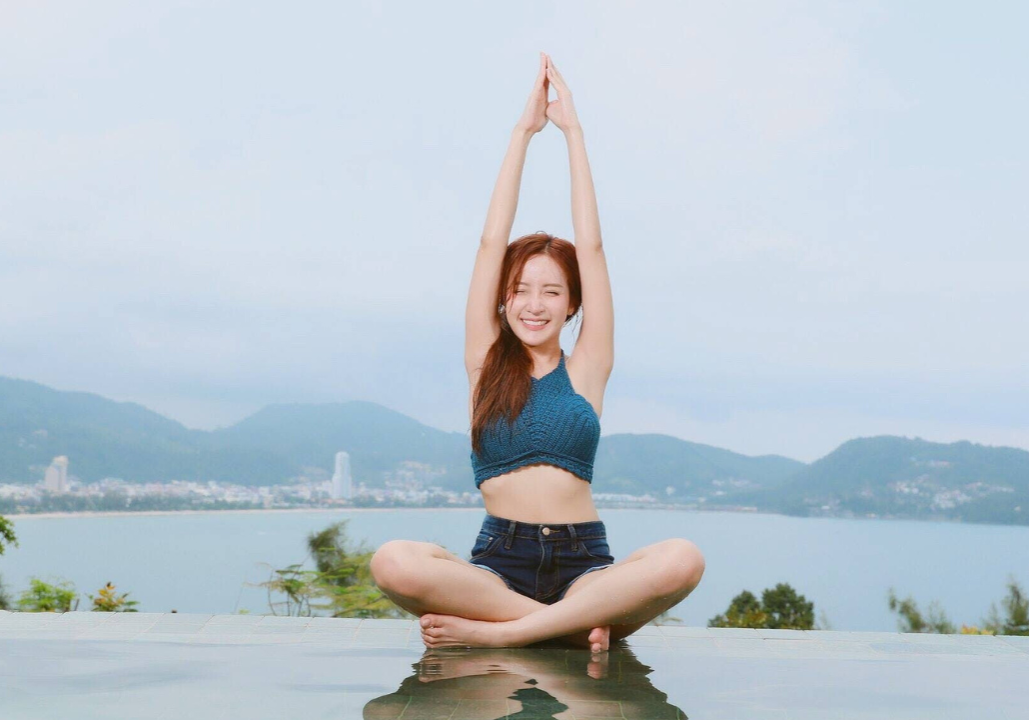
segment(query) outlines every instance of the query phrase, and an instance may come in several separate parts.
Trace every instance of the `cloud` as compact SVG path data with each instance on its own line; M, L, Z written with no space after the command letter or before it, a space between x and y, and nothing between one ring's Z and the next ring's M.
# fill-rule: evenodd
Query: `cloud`
M1005 87L1021 80L975 21L933 8L934 35L924 30L924 12L881 4L755 3L720 6L531 3L515 6L328 4L283 10L279 5L183 2L159 5L6 3L0 36L0 373L141 402L200 428L224 424L269 402L372 399L446 429L467 428L467 381L461 363L464 303L479 234L507 140L533 78L537 50L549 50L572 87L587 138L616 305L617 360L605 412L605 430L641 428L712 438L733 449L762 448L806 458L826 452L855 433L911 426L950 436L1022 438L1027 426L1011 409L1025 393L1029 346L1019 329L1029 260L1020 190L1026 186L1025 102L1018 93L951 89L933 66ZM561 135L551 126L533 141L525 167L514 235L542 229L572 238L567 152ZM959 38L967 52L960 64L945 52Z

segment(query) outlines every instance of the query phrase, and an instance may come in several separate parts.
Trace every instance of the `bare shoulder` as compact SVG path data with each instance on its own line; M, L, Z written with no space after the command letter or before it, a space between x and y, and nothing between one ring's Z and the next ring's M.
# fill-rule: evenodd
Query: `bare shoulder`
M602 413L603 400L609 373L602 368L589 364L582 353L566 356L565 366L574 391L585 398L593 407L599 419Z

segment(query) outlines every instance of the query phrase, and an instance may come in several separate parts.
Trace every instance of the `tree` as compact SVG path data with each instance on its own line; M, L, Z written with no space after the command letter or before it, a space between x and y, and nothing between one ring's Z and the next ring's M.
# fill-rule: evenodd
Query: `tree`
M127 600L128 592L117 596L115 593L115 586L109 581L105 586L99 590L99 596L95 597L92 595L87 596L93 603L93 611L108 612L139 612L133 607L139 604L134 600Z
M898 614L898 625L901 632L914 633L935 633L948 634L955 633L955 627L946 616L941 606L935 601L931 602L927 609L928 613L927 618L923 616L914 599L910 597L899 601L892 587L888 591L888 599L889 609Z
M987 619L983 621L984 627L988 630L1000 635L1029 635L1029 598L1012 575L1007 582L1008 594L1001 602L1007 617L1001 618L995 604L991 604L990 612Z
M799 594L789 585L785 583L779 583L774 588L764 590L762 594L762 609L767 614L766 627L770 629L812 629L814 624L814 609L813 602L807 601L805 597Z
M718 615L709 620L708 627L764 628L768 616L762 610L760 601L750 592L745 590L732 599L726 613Z
M269 589L269 606L274 614L279 614L276 609L285 606L285 615L310 616L316 611L323 611L332 617L396 618L408 615L377 588L371 575L370 562L374 552L362 544L352 548L346 533L347 520L343 520L307 537L309 556L314 562L316 570L303 570L303 563L272 571L277 577L259 585ZM271 602L272 590L286 595L286 601Z
M726 627L776 629L796 629L809 630L814 628L814 604L798 593L789 584L780 583L773 588L763 590L760 602L753 593L745 590L733 598L727 611L709 620L708 627Z
M56 585L49 584L33 576L30 580L30 588L24 591L18 601L19 610L27 612L67 612L77 608L78 601L73 584L65 580Z
M0 555L3 555L5 550L5 544L12 544L17 547L19 545L13 527L13 523L4 516L0 516Z
M10 596L7 592L2 580L0 576L0 610L11 610L12 604L12 600Z

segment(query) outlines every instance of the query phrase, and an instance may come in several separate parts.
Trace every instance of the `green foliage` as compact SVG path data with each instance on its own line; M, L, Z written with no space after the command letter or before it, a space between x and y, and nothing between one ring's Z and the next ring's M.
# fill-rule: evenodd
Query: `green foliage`
M5 517L0 514L0 555L4 554L6 544L12 544L15 546L19 546L14 529L13 523Z
M984 627L995 634L1004 635L1029 635L1029 598L1014 577L1010 577L1007 583L1008 593L1001 601L1005 614L1002 618L995 604L992 604L988 618L983 621Z
M913 598L909 597L903 600L898 599L891 587L888 593L889 609L899 614L898 623L901 632L952 634L956 632L968 634L1029 635L1029 598L1012 575L1007 584L1008 593L1001 601L1004 613L999 612L997 606L994 602L987 617L982 622L982 627L963 625L959 632L946 616L940 605L935 601L930 603L924 617Z
M774 588L764 589L760 602L753 593L745 590L733 598L727 611L709 620L708 627L727 627L773 629L794 629L809 630L814 628L814 604L798 593L788 584L779 582Z
M785 583L779 583L773 588L764 590L762 594L762 609L767 615L766 627L770 629L812 629L814 625L814 609L813 602L807 601L805 597L799 594L789 585Z
M720 614L709 620L708 627L764 628L767 615L762 611L760 601L750 592L745 590L733 598L725 614Z
M352 548L346 533L347 520L343 520L307 537L309 556L315 564L316 570L305 570L302 563L273 571L273 579L257 585L268 589L269 605L274 615L311 616L317 611L327 613L330 617L396 618L408 615L377 588L371 575L370 562L374 552L362 544ZM273 591L287 596L284 601L272 602L271 595Z
M6 610L10 611L12 608L12 600L5 587L1 576L0 578L0 610Z
M935 633L950 634L956 632L956 628L947 617L939 603L935 601L931 602L927 609L927 615L923 615L914 599L910 596L902 601L898 598L891 587L888 592L888 601L889 609L898 614L898 625L900 632L913 633Z
M78 600L73 584L67 581L63 581L56 585L47 583L33 576L30 580L30 588L24 591L18 600L18 609L24 612L66 612L76 609L78 605Z
M99 590L99 596L88 595L89 599L93 602L93 611L106 612L139 612L134 607L139 604L136 600L127 600L128 592L120 595L115 593L115 586L109 581L105 586Z

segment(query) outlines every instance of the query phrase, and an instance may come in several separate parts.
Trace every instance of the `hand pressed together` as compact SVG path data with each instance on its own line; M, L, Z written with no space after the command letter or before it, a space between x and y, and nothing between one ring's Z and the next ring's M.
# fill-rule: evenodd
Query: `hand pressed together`
M579 121L573 104L571 91L547 54L541 52L539 71L522 115L517 125L520 128L532 133L539 133L550 120L564 133L579 126ZM549 102L549 89L552 83L558 98Z

